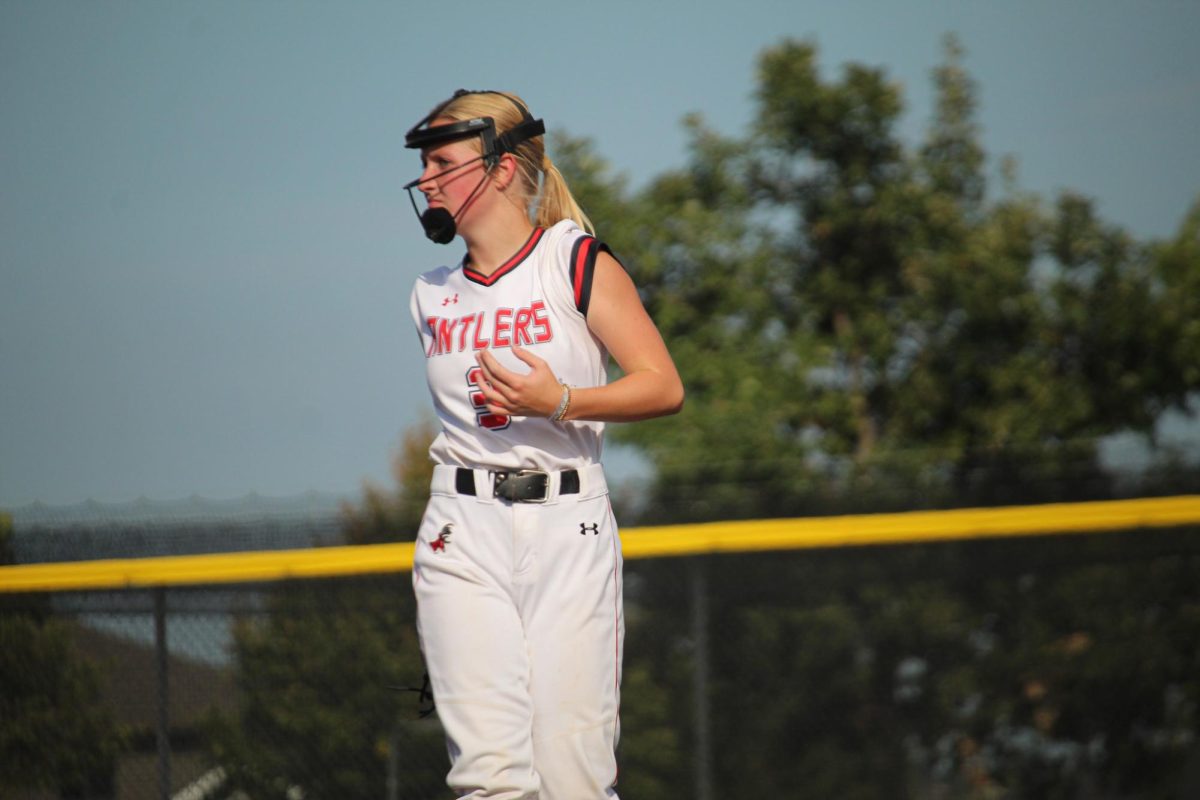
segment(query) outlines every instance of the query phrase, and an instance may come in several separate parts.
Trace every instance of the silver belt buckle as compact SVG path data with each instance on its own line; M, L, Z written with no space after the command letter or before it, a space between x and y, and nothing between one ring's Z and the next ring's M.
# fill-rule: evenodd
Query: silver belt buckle
M508 500L512 502L533 503L546 503L550 492L549 472L539 470L525 469L512 471L497 471L492 473L493 481L493 496ZM543 479L541 496L527 497L519 496L520 479L539 475ZM507 490L502 490L503 485L509 487ZM509 483L510 479L514 483Z

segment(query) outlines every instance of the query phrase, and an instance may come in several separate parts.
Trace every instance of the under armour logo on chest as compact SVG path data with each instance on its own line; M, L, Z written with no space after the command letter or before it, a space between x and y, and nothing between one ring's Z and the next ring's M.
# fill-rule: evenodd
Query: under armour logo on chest
M588 523L580 523L580 535L585 535L589 532L594 535L598 535L598 523L586 524Z

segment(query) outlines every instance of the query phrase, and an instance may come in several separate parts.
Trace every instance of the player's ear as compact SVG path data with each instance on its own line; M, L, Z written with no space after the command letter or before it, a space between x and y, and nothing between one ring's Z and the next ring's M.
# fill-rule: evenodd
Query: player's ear
M516 159L512 154L506 153L501 155L493 172L493 178L497 183L499 188L503 191L508 189L517 180L518 174L518 164Z

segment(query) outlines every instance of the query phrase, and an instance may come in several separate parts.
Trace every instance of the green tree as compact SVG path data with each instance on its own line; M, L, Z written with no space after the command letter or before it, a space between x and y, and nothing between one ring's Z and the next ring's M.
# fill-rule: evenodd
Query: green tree
M1097 219L1087 198L1065 192L1051 208L1017 189L1011 162L1000 190L990 192L975 118L976 87L962 66L963 49L948 37L944 63L934 71L935 111L924 142L909 148L894 131L903 108L901 93L881 69L850 64L836 81L821 77L813 44L788 41L767 50L759 61L756 122L744 140L718 137L696 116L685 120L691 139L690 162L632 194L590 154L567 162L585 202L600 209L596 220L633 274L685 377L689 401L679 417L614 429L616 437L641 447L656 466L653 514L672 519L808 514L831 510L1015 502L1101 496L1113 491L1097 457L1104 436L1126 431L1149 432L1167 408L1185 411L1196 389L1194 305L1164 287L1195 287L1194 231L1161 248L1140 244L1120 228Z
M100 694L101 668L81 656L75 648L72 625L54 616L42 598L6 597L0 603L0 747L0 795L21 789L56 791L67 797L99 797L111 791L115 757L124 744L124 735ZM12 564L11 519L0 512L0 565Z
M230 785L254 797L284 797L297 788L309 797L376 798L385 796L389 758L403 766L399 779L402 796L434 797L444 792L445 756L440 730L430 722L418 721L423 670L414 625L415 607L407 573L388 573L375 577L288 584L268 592L264 613L246 616L233 631L239 710L234 718L214 718L211 722L214 755L225 770ZM428 422L407 431L393 463L397 491L367 486L361 506L344 506L343 527L347 544L368 544L413 540L420 521L433 468L426 453L434 431Z
M636 281L681 370L689 400L678 417L610 429L617 438L639 446L657 469L646 521L672 521L1100 497L1116 490L1097 455L1104 436L1133 430L1150 436L1165 410L1189 411L1200 381L1200 204L1191 210L1172 241L1145 244L1096 216L1090 199L1066 191L1049 204L1017 188L1015 161L1003 162L999 187L991 187L974 117L977 91L952 37L933 79L937 100L927 136L913 148L895 134L903 98L882 70L851 64L833 81L820 75L814 45L788 41L765 51L759 62L756 121L743 139L718 136L696 116L684 120L692 141L688 163L633 192L581 143L573 143L564 170ZM1138 539L1060 548L937 548L817 560L725 558L711 588L712 628L720 633L710 694L720 744L715 755L718 796L771 796L803 784L816 796L925 796L934 791L956 797L1170 796L1172 779L1195 731L1195 562L1140 556ZM680 725L675 741L688 743L688 612L678 593L686 579L666 565L637 565L642 591L632 592L630 670L649 680ZM1146 485L1195 487L1195 467ZM674 763L658 771L688 785ZM1137 625L1171 609L1159 626ZM1045 574L1047 558L1069 565Z
M1196 387L1200 384L1200 195L1184 217L1175 236L1166 242L1157 243L1150 249L1153 266L1150 290L1158 305L1154 328L1156 335L1157 353L1165 354L1164 363L1155 377L1166 384L1168 397L1174 407L1181 408L1191 402L1194 409Z

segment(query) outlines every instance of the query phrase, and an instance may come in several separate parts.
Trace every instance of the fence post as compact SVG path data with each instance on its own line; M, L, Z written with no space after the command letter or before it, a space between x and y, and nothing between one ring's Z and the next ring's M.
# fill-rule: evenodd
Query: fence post
M708 590L704 556L690 558L691 612L691 622L693 646L693 707L696 741L696 800L713 800L710 707L709 700L709 636Z
M156 739L157 746L159 797L163 800L170 800L171 788L169 727L168 664L168 651L166 621L166 589L158 586L154 591L154 608L157 692L158 709Z
M398 721L393 726L389 737L385 792L385 800L399 800L400 746L400 739L402 727L402 723Z

